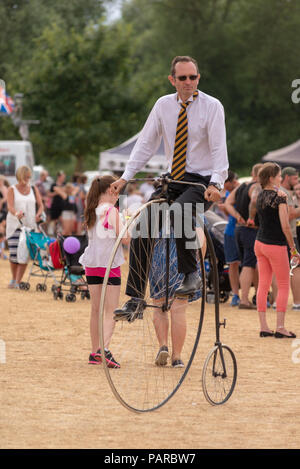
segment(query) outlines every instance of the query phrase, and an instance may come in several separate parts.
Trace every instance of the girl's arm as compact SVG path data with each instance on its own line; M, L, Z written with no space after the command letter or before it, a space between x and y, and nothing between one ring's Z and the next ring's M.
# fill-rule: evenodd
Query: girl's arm
M110 211L108 217L108 223L113 227L115 231L118 237L120 233L123 229L125 225L123 223L119 212L114 206ZM128 230L126 230L122 239L122 244L127 245L130 243L130 235Z

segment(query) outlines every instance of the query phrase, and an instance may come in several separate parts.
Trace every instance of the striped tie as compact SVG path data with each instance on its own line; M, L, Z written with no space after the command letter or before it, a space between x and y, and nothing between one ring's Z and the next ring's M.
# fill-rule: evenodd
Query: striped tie
M180 180L184 177L186 162L186 155L188 132L188 127L187 112L186 110L191 101L187 101L186 103L181 103L181 109L178 118L175 143L171 174L171 177L176 180ZM196 90L193 95L193 100L195 100L198 95L198 91Z

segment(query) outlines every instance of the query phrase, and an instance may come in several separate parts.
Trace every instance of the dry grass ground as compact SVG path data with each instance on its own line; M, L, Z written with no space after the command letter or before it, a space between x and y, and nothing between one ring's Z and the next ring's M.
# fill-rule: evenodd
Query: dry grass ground
M6 344L6 360L0 363L0 448L76 448L137 449L262 448L298 448L300 444L300 366L292 358L300 357L294 340L259 339L257 312L232 309L227 302L221 308L221 317L227 317L227 328L221 331L222 341L233 349L238 363L238 381L233 395L225 405L214 408L205 401L201 387L201 373L204 360L214 341L214 315L212 305L207 304L203 330L195 360L185 381L176 395L160 410L145 414L134 414L122 407L112 394L101 367L88 366L87 361L90 347L89 332L89 301L78 299L75 304L54 300L50 291L43 293L35 291L34 282L28 292L8 290L7 285L10 278L8 261L0 260L0 289L1 301L0 324L0 345ZM288 327L300 335L300 314L289 308L286 322ZM275 312L269 309L270 325L275 326Z

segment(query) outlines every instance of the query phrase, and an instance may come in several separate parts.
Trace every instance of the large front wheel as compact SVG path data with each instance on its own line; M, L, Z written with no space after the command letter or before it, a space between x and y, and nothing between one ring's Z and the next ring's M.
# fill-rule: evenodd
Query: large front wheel
M107 346L120 366L120 368L113 368L111 363L104 361L104 370L110 386L117 400L128 409L137 412L145 412L155 410L167 402L177 391L190 369L200 336L205 308L205 279L203 258L200 248L197 253L199 273L203 281L201 289L191 298L175 298L174 293L181 283L182 275L177 272L177 255L175 239L171 228L168 235L162 228L157 215L163 200L156 200L147 203L129 220L128 227L135 238L134 248L132 242L129 251L125 251L126 261L121 268L121 291L115 302L120 309L129 298L126 294L127 280L129 287L136 288L137 284L143 283L145 287L139 313L127 320L120 320L114 323L114 330L108 345L107 340L107 326L114 318L113 311L109 310L113 289L109 284L109 275L125 229L120 234L113 250L103 283L100 307L100 339L101 351ZM151 222L151 230L146 231L142 221L148 220L149 212L157 214ZM132 276L128 276L129 268L129 258L134 271ZM167 345L167 349L163 348L159 355L161 345ZM182 362L173 360L179 355ZM130 285L131 278L135 278L135 283Z

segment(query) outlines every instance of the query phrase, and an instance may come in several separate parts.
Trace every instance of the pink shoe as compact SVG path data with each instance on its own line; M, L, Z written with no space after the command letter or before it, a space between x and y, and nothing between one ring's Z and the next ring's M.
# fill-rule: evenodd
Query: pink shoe
M101 354L97 352L95 353L91 353L89 357L89 364L96 365L98 365L102 363L102 361Z

